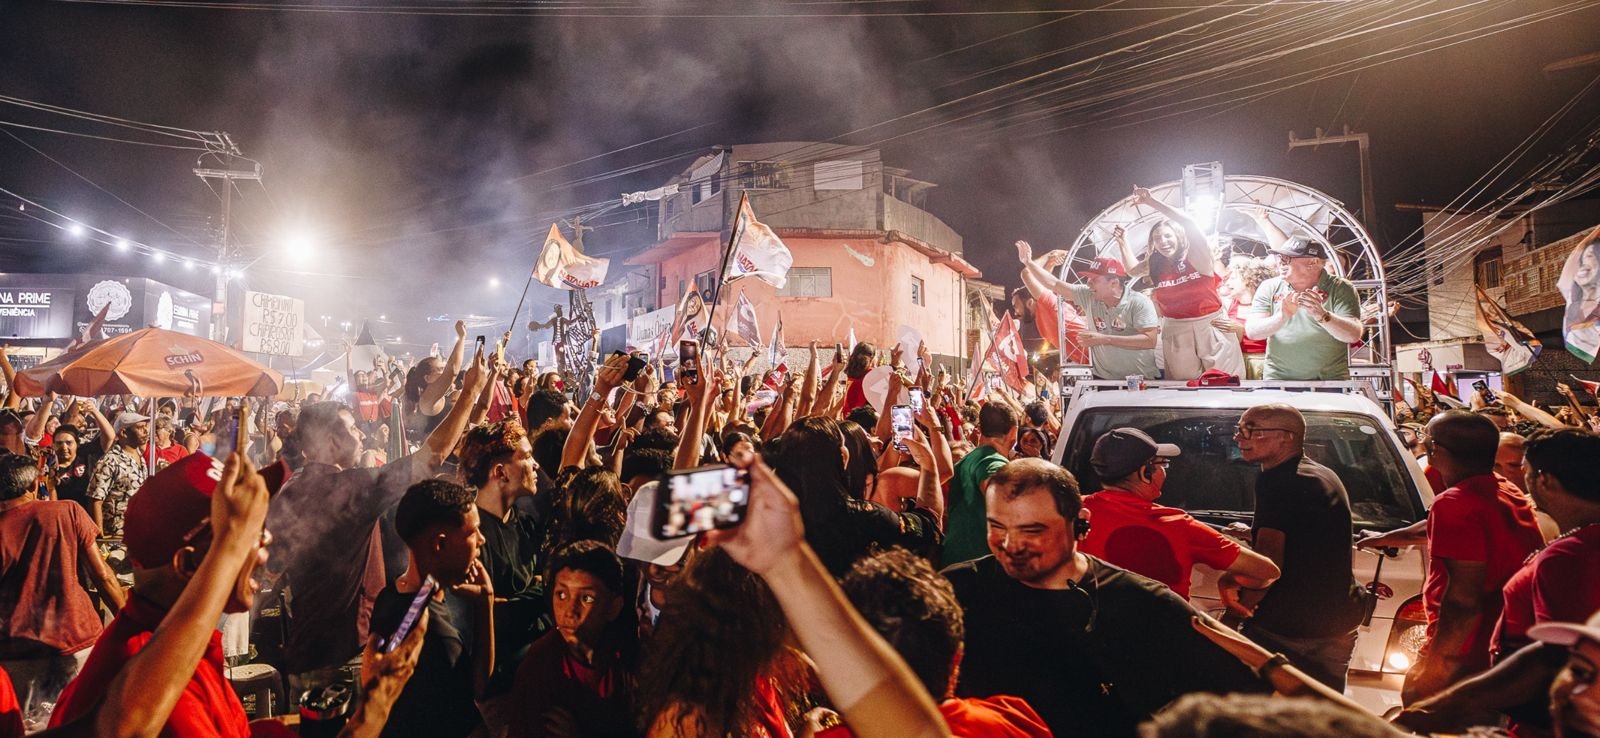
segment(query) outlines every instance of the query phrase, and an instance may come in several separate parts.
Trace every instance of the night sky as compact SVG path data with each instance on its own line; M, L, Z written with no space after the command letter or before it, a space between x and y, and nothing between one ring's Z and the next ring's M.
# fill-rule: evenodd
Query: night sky
M939 184L926 206L965 236L967 257L995 282L1018 283L1011 241L1024 237L1047 249L1069 243L1086 219L1138 184L1177 179L1185 163L1221 160L1230 171L1303 181L1359 208L1355 147L1288 151L1287 134L1348 125L1372 134L1380 244L1404 244L1421 219L1395 203L1448 203L1600 73L1600 64L1545 73L1545 64L1599 51L1600 3L1544 0L1284 2L1251 9L1236 0L1121 0L1082 2L789 1L731 2L408 0L409 6L514 14L482 17L395 14L396 0L295 3L328 12L293 12L276 3L254 2L227 9L10 0L0 5L0 94L145 122L231 134L244 154L262 162L265 186L241 182L234 233L250 258L249 286L308 298L310 314L354 319L389 314L392 332L418 333L424 314L509 314L552 215L663 184L712 144L824 139L883 146L887 163ZM0 132L0 186L101 228L183 254L207 259L220 200L191 172L198 154L0 126L150 216L146 217ZM14 212L16 203L0 197L0 270L81 271L155 277L209 293L209 276L69 239ZM652 205L602 214L587 251L625 257L653 241ZM156 142L173 139L0 103L0 121ZM1590 93L1536 143L1522 170L1561 148L1600 117L1600 94ZM316 258L293 264L274 244L296 224L317 235ZM546 307L556 293L536 286L532 301ZM449 330L435 324L426 340L446 340Z

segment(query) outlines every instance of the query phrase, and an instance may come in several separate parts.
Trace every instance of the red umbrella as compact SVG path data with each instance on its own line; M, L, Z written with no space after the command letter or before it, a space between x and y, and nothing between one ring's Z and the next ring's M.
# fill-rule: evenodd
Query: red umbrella
M16 391L23 396L42 396L52 391L62 395L93 396L128 394L144 397L213 396L271 396L278 393L283 382L281 374L246 357L242 352L211 340L152 327L84 345L16 375Z

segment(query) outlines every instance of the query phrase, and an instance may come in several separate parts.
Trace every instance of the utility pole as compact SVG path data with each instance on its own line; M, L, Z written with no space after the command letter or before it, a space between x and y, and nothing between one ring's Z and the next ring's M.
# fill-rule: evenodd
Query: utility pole
M233 265L238 255L231 241L231 195L235 181L260 181L261 169L259 162L253 162L250 169L232 169L234 157L243 157L227 132L215 133L216 141L207 143L209 150L198 158L193 172L210 186L210 180L220 180L222 184L222 218L217 260L213 270L215 278L215 291L212 321L212 340L227 342L228 316L227 285ZM223 165L219 168L205 166L207 157L217 157Z
M1356 143L1358 147L1362 196L1361 217L1369 233L1374 232L1376 213L1371 168L1369 135L1364 132L1352 132L1346 123L1342 134L1327 134L1321 127L1315 128L1315 134L1312 138L1301 139L1291 130L1288 135L1290 149L1319 146L1325 144L1335 144Z

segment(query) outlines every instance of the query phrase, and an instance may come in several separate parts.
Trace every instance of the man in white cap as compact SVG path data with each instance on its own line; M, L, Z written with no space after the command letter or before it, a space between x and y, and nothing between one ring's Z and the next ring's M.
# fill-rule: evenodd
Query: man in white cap
M667 586L681 571L686 561L686 554L695 538L691 536L664 540L656 538L651 532L652 516L659 482L651 482L641 486L630 501L625 528L618 542L616 551L619 556L639 565L640 573L638 590L634 602L638 619L641 642L647 640L666 604Z
M1550 689L1550 708L1555 735L1559 738L1600 737L1600 682L1597 678L1597 670L1600 666L1600 611L1583 624L1554 622L1537 625L1529 630L1529 635L1538 641L1568 648L1568 661Z
M97 463L88 486L91 516L105 536L118 537L122 535L124 513L129 499L148 477L148 467L142 453L149 441L149 416L123 410L114 421L115 447Z
M1264 378L1268 380L1348 380L1348 345L1360 340L1364 331L1360 317L1360 303L1352 283L1327 272L1328 247L1324 243L1297 235L1272 250L1286 265L1286 275L1266 280L1258 287L1246 325L1247 338L1268 340Z
M1090 512L1091 528L1079 547L1082 551L1165 584L1181 597L1188 598L1192 566L1199 562L1224 573L1219 585L1225 603L1242 609L1237 596L1240 586L1258 590L1267 587L1282 574L1272 560L1243 546L1177 508L1156 504L1169 474L1170 461L1181 454L1178 445L1159 443L1139 429L1128 427L1110 430L1095 441L1090 462L1104 489L1084 498L1083 507Z

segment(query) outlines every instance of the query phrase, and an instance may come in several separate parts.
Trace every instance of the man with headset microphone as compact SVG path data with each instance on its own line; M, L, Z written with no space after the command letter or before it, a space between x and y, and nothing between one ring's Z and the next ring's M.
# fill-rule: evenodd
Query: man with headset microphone
M1133 736L1139 723L1176 698L1190 692L1266 692L1269 687L1235 659L1194 631L1190 623L1196 612L1183 599L1159 583L1110 564L1077 549L1090 528L1075 479L1067 470L1043 460L1030 458L1010 462L989 478L985 496L990 555L944 570L966 615L965 653L956 693L963 697L1009 694L1024 698L1059 736Z

